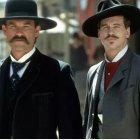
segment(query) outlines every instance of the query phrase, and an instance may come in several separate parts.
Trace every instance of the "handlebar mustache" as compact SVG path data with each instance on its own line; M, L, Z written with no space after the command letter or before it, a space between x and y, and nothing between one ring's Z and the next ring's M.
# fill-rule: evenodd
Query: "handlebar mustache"
M109 35L104 39L107 39L111 37L114 38L118 39L118 37L113 35Z
M9 42L11 43L17 40L21 40L27 42L25 43L29 44L29 42L26 37L22 36L21 37L17 36L15 36L11 39L10 40Z

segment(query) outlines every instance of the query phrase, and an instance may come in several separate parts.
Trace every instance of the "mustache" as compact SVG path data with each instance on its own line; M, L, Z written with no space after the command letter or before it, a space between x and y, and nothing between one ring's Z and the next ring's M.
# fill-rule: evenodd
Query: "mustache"
M15 36L8 41L11 43L17 40L21 40L27 43L28 44L30 44L26 37L22 36L20 36L20 37L16 35L17 36Z
M115 38L118 39L118 37L114 35L109 35L104 39L107 39L111 37L111 38Z

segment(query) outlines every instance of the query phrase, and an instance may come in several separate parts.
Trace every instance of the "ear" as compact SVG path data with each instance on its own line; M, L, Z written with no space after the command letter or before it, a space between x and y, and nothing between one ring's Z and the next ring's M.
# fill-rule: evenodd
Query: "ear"
M41 27L40 26L36 26L35 36L38 37L39 35L39 31L40 33Z
M126 37L129 38L130 36L130 31L131 33L130 28L129 26L126 30Z
M6 35L6 26L4 25L2 25L2 30L5 35Z

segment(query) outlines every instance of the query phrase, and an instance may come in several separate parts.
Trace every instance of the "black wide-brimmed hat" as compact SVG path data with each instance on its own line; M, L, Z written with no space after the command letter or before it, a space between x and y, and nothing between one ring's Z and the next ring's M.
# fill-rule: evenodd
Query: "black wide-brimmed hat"
M36 0L9 0L6 2L5 11L5 17L1 18L0 19L0 31L2 28L2 24L4 24L7 20L16 19L31 19L36 21L41 26L41 30L45 30L50 29L56 26L57 25L56 22L50 19L42 17L38 17L37 10L37 5L35 1Z
M126 17L130 20L131 24L130 26L131 32L131 34L135 33L140 27L140 9L134 6L127 4L121 4L119 1L115 0L101 0L98 5L97 12L96 14L90 17L83 23L82 28L83 32L88 36L94 37L98 37L98 25L101 20L105 18L118 15L122 15Z

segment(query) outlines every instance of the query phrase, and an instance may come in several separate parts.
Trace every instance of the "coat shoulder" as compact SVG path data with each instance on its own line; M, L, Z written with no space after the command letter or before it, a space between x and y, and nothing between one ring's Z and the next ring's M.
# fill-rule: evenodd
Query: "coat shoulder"
M70 65L67 63L61 60L56 59L45 55L42 55L42 63L43 65L46 64L46 66L52 67L54 69L56 70L62 71L64 68L66 68L66 67L70 67ZM47 64L46 64L47 63Z
M90 67L89 71L88 72L88 76L91 77L95 71L96 71L98 67L100 67L103 62L103 61L100 62Z
M5 59L1 59L3 60L0 60L0 68L3 63L4 63Z
M63 61L59 60L58 61L60 68L61 69L62 69L67 66L69 66L69 64Z

